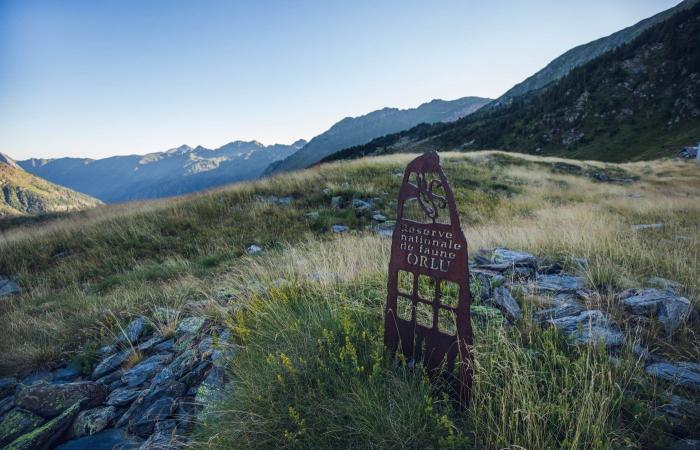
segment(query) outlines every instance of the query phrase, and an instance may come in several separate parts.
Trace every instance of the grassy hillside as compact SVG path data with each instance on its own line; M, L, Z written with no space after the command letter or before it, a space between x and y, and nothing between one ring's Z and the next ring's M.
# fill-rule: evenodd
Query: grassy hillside
M681 11L666 20L648 29L634 40L571 71L568 75L536 92L520 97L500 107L488 108L451 124L422 125L408 131L379 138L365 145L347 149L330 156L326 161L398 152L411 152L442 149L467 150L498 148L526 153L619 162L649 159L676 154L682 147L697 142L700 132L700 53L696 37L700 31L700 3Z
M31 228L9 228L0 240L0 274L16 277L24 289L22 297L0 300L0 316L6 328L0 344L0 374L18 373L74 356L89 365L91 355L133 315L144 314L163 329L192 305L230 329L238 346L229 367L233 380L221 404L212 405L194 434L201 448L500 448L517 445L529 448L662 448L669 445L669 424L653 412L673 393L696 394L676 390L645 375L630 346L637 341L670 360L699 360L698 323L689 324L668 338L655 328L628 323L611 289L646 286L653 275L675 280L696 307L700 304L699 262L700 172L696 164L667 160L619 165L511 155L500 151L440 155L454 191L471 251L500 246L533 252L585 277L594 294L589 303L610 313L623 327L629 341L614 359L595 346L572 347L560 334L537 327L530 318L542 299L518 293L525 318L512 327L481 323L475 329L476 370L473 407L460 413L418 373L409 373L384 353L380 337L390 241L371 231L376 223L350 205L352 199L370 199L389 219L394 216L401 171L414 155L397 155L340 163L173 200L105 207ZM664 228L634 231L631 224L664 223ZM330 232L333 223L351 227L344 235ZM259 255L247 255L245 249L253 243L264 248ZM333 197L343 198L338 208L331 207ZM575 258L587 258L588 265L578 265Z
M54 213L77 210L92 207L102 203L98 200L49 182L26 172L16 165L11 165L0 162L0 217L7 216L18 216Z

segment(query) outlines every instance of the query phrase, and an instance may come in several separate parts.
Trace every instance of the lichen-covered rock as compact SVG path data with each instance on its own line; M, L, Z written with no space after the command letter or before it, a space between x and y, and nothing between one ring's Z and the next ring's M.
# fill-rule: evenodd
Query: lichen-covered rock
M165 341L165 337L159 334L158 334L143 342L137 346L137 350L141 352L146 352L151 350L159 344Z
M1 416L10 410L14 407L14 397L12 396L8 396L0 400L0 416Z
M19 406L47 418L54 417L73 405L82 402L84 408L91 408L103 403L106 396L107 390L104 385L90 381L59 384L49 384L44 382L29 386L24 386L19 389L14 402Z
M98 407L80 412L71 427L70 432L71 437L77 438L98 433L107 428L112 420L116 417L117 412L115 406L107 406L105 407Z
M199 387L194 401L199 404L205 404L217 401L222 398L222 391L225 381L225 370L221 367L214 367L208 372L207 376Z
M179 337L185 334L197 334L204 326L207 320L203 317L191 316L192 317L187 317L181 320L176 329L175 334L176 337Z
M25 433L32 430L41 425L44 421L44 419L37 415L29 411L18 408L14 408L5 415L0 422L0 447L6 445Z
M619 297L631 313L643 316L656 318L664 327L667 334L671 334L681 325L692 316L694 315L694 310L690 301L686 298L679 296L671 289L664 289L648 288L646 289L632 289L624 291Z
M69 426L80 411L80 403L75 403L57 417L47 422L41 426L19 437L5 448L5 450L25 450L51 448L52 444L60 437Z

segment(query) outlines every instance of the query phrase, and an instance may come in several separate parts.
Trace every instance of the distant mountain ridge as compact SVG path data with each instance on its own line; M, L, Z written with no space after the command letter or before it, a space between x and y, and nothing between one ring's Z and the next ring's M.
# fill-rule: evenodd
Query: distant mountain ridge
M45 213L70 211L83 209L99 205L101 201L63 187L56 185L24 171L13 159L4 154L0 153L0 217L7 216L20 216Z
M464 97L459 99L448 101L436 99L414 108L407 109L389 108L380 109L358 117L347 117L338 122L325 132L311 139L308 144L294 154L283 160L272 164L264 173L268 174L305 168L317 162L327 156L337 151L350 146L363 144L377 137L411 128L421 123L450 122L469 115L490 102L492 99L477 97Z
M416 126L412 129L375 139L367 144L346 149L328 157L324 161L398 152L418 152L430 150L473 150L494 148L539 154L558 155L571 158L594 159L616 162L654 158L674 154L683 146L696 142L700 132L700 48L697 37L700 33L700 1L691 1L675 9L672 15L648 28L631 41L574 69L561 79L544 87L495 106L490 105L474 114L452 123Z
M492 103L491 108L508 102L515 98L543 88L553 82L562 78L572 70L600 56L633 40L646 30L655 25L667 19L679 11L689 8L697 4L700 0L685 0L674 7L643 20L631 26L616 32L608 36L597 39L589 43L572 48L555 59L542 69L513 87Z
M243 180L256 179L272 162L288 157L306 144L305 140L299 140L290 145L277 144L266 146L257 141L235 141L216 149L210 149L200 146L194 148L185 145L165 151L141 155L116 156L97 160L84 158L30 159L17 163L25 170L53 182L90 195L108 203L166 197L184 194Z

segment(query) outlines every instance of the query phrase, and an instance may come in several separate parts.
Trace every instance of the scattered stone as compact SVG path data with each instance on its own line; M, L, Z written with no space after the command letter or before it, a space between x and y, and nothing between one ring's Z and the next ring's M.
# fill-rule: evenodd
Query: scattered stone
M169 339L167 340L162 342L154 347L154 350L159 352L172 351L174 350L175 343L174 339Z
M13 393L17 385L17 380L13 377L5 377L0 379L0 399Z
M656 318L664 327L666 333L670 335L681 325L692 316L695 312L690 301L686 298L678 296L674 291L669 289L663 290L652 288L645 289L632 289L622 292L619 297L627 308L634 314L643 316Z
M125 430L121 429L112 428L96 434L78 439L66 442L56 447L56 450L134 450L139 448L143 444L140 438L128 434Z
M116 408L113 406L107 406L105 407L99 407L80 412L74 422L70 430L70 434L72 438L77 438L96 434L104 430L116 416Z
M372 219L378 222L384 222L388 219L384 215L380 213L377 213L372 215Z
M632 224L631 229L635 231L650 229L657 229L655 230L661 229L664 227L664 223L656 223L652 224L639 224L633 225Z
M145 329L146 321L144 317L137 317L130 322L127 327L119 337L118 342L130 344L131 343L136 343Z
M24 378L23 377L21 384L26 385L31 385L36 384L42 382L49 382L53 381L53 373L49 371L45 370L40 370L33 372Z
M195 349L188 349L179 355L169 366L173 373L174 378L178 379L182 377L196 365L198 361L197 355Z
M0 298L12 296L21 294L21 289L15 280L4 276L0 276Z
M146 436L152 433L157 422L167 418L174 412L175 402L172 397L162 397L149 406L140 416L136 417L129 423L128 427L129 431L141 436Z
M332 190L329 188L327 187L323 189L322 192L325 195L323 196L330 197L332 194Z
M576 315L566 316L545 320L543 326L553 326L560 330L574 342L578 344L603 343L607 349L620 346L623 342L624 338L622 332L615 327L607 316L601 310L586 310Z
M493 250L492 257L492 262L498 264L521 265L525 266L526 265L537 267L537 258L531 254L523 252L519 252L504 248L497 248Z
M675 363L665 362L661 362L652 364L646 367L645 371L651 376L665 380L677 385L689 388L696 390L700 390L700 364L688 362L679 362Z
M331 207L334 209L340 209L342 205L343 199L341 196L333 196L331 200Z
M521 310L516 300L512 296L509 290L505 287L501 286L494 289L493 294L490 298L486 300L486 304L491 304L499 309L507 320L512 323L521 319Z
M560 274L563 270L563 266L556 262L554 263L544 267L539 270L539 273L546 275L553 275Z
M49 384L44 382L29 386L22 386L16 395L15 403L19 406L47 418L54 417L73 405L82 402L83 408L92 408L104 402L107 392L104 385L91 381L83 381L63 384Z
M176 338L186 334L196 335L204 326L206 322L206 318L202 317L192 316L191 317L187 317L181 320L176 329L175 334Z
M106 402L107 405L121 407L126 406L138 397L144 390L124 387L113 390L109 395Z
M347 231L348 229L348 227L344 225L334 224L331 228L333 233L342 233Z
M29 431L33 430L44 422L43 418L29 411L18 408L15 408L3 416L0 422L0 447L3 447Z
M165 337L159 334L158 334L137 346L137 350L143 353L153 349L156 346L164 341Z
M352 201L352 205L356 210L360 211L364 211L373 207L371 201L367 201L359 199L355 199L353 200Z
M391 238L395 227L395 221L386 221L375 226L374 229L376 233L383 237L387 237Z
M161 353L150 357L142 361L130 369L126 371L122 377L122 381L129 387L135 387L142 384L158 372L174 358L170 353Z
M539 291L561 293L572 293L582 289L585 287L585 282L584 278L570 275L564 275L560 274L558 275L538 275L535 284L535 288Z
M552 308L539 311L533 314L533 322L541 324L548 320L564 318L562 317L576 316L585 310L576 302L570 302L562 303Z
M70 364L62 368L57 369L52 372L52 380L55 384L55 382L64 382L73 381L80 376L80 370L74 365Z
M98 379L120 367L127 359L131 355L131 350L129 349L114 354L104 359L94 370L92 375L92 379Z
M262 252L262 248L260 246L253 244L249 246L246 251L249 255L254 255L259 253Z
M39 427L21 436L5 448L8 450L25 450L51 448L54 442L59 439L64 432L70 425L80 410L80 401L66 409L62 414Z
M199 387L194 401L199 404L205 404L217 401L222 398L222 391L225 380L225 371L223 367L214 367L209 372L207 376Z
M303 215L307 218L312 220L317 219L318 219L320 215L318 211L312 211L305 214Z

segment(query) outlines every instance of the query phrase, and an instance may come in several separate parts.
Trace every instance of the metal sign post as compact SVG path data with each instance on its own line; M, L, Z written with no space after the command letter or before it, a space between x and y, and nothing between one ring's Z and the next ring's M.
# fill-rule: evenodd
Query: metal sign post
M396 226L393 233L388 279L388 296L385 308L385 344L392 352L401 351L411 364L421 360L432 378L443 377L452 385L460 403L465 406L469 403L472 373L470 302L467 242L461 229L453 193L442 170L437 153L429 152L415 159L407 165L399 195Z

